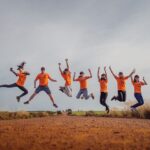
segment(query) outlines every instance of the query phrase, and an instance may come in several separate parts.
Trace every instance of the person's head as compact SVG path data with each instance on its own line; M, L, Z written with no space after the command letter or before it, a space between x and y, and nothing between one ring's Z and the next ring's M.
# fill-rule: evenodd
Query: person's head
M106 74L102 74L101 76L101 80L106 80Z
M81 71L79 77L84 77L84 73L85 72Z
M140 75L135 75L134 78L134 82L139 82L140 77L138 76Z
M21 64L16 67L18 67L17 70L22 71L23 70L26 63L27 62L22 62Z
M69 73L69 71L67 67L66 69L64 69L63 73L65 74Z
M41 72L44 73L45 71L45 67L41 67Z
M121 78L125 77L124 76L123 72L119 72L118 76Z

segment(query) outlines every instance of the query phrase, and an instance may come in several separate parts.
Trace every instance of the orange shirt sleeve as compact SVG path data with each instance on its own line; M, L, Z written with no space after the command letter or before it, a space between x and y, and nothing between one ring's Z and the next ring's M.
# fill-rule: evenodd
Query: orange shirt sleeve
M144 86L146 84L143 82L141 82L141 86Z
M129 77L127 76L123 79L127 80Z
M51 80L52 79L50 75L48 74L47 74L49 79Z

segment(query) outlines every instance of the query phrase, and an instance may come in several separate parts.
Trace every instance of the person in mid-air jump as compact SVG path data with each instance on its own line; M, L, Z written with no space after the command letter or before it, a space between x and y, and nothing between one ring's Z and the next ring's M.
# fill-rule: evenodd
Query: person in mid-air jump
M75 72L74 74L73 81L78 81L80 84L80 89L76 97L78 99L80 99L81 96L81 99L86 99L86 100L90 98L90 96L93 100L94 98L94 97L93 93L89 94L88 95L88 91L87 87L88 89L87 80L91 78L92 78L92 74L90 69L88 70L90 75L91 76L85 76L84 72L80 72L80 74L78 78L75 78L76 74Z
M112 71L111 65L109 68L112 74L116 80L117 81L118 91L118 96L111 97L113 98L110 100L117 100L121 102L125 102L126 100L126 80L132 76L135 72L135 70L132 71L128 76L124 76L123 72L119 72L118 76L114 74L113 69Z
M59 70L61 74L61 75L65 81L65 86L60 86L60 89L59 90L67 95L67 96L72 97L72 93L71 82L72 84L71 76L70 67L69 66L68 59L65 59L67 68L63 70L65 71L62 71L61 67L61 63L57 64L59 65Z
M28 101L24 102L24 104L29 104L29 103L36 95L42 91L44 91L49 97L52 102L54 107L56 108L59 107L55 104L54 99L50 90L48 86L48 82L49 80L53 82L57 82L56 80L52 79L50 75L49 74L45 72L45 67L41 67L41 73L38 74L34 82L34 87L36 90L35 91L29 99ZM39 79L39 86L36 88L36 83Z
M106 72L102 74L100 78L100 68L99 66L97 74L98 80L98 81L100 84L100 101L101 105L103 105L106 109L107 113L109 113L109 107L106 102L108 95L108 79L106 69L106 67L104 67L104 72Z
M16 83L10 84L6 84L0 85L0 88L4 88L2 87L8 88L12 88L16 87L23 91L23 93L19 96L16 97L17 101L20 102L20 99L24 96L28 94L28 90L24 87L26 80L27 76L31 74L30 73L25 71L24 72L24 67L26 63L24 62L23 62L19 65L18 66L18 70L17 68L18 72L16 72L12 69L14 68L10 68L10 70L14 75L18 77L18 79Z

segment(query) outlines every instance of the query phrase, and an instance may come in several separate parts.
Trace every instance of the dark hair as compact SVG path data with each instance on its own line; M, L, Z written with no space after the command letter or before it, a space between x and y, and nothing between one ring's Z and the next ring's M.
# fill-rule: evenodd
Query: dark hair
M42 72L44 69L45 71L45 67L41 67Z
M63 72L64 74L69 71L69 69L67 68L66 69L65 68Z
M136 82L136 79L135 78L139 78L139 75L135 75L134 77L134 82Z
M106 79L101 77L100 81L101 80L106 80ZM106 74L102 74L101 76L106 76Z
M119 75L123 75L123 72L119 72Z
M81 70L80 75L83 75L85 73L82 71Z

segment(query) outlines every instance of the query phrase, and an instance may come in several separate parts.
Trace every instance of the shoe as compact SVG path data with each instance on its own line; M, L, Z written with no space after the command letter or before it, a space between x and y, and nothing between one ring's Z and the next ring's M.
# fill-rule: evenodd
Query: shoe
M115 96L111 98L111 101L116 100L116 97Z
M52 105L56 108L57 108L59 107L55 104Z
M95 99L94 94L92 92L91 96L93 100Z
M106 108L107 115L108 114L109 114L110 111L109 108Z
M61 86L59 90L64 93L64 89L66 89L62 87Z
M131 106L131 111L134 112L138 111L135 109L137 108L132 107Z
M16 98L18 103L19 101L20 103L20 97L18 96Z
M24 102L24 104L29 104L29 101L25 101L27 102Z

